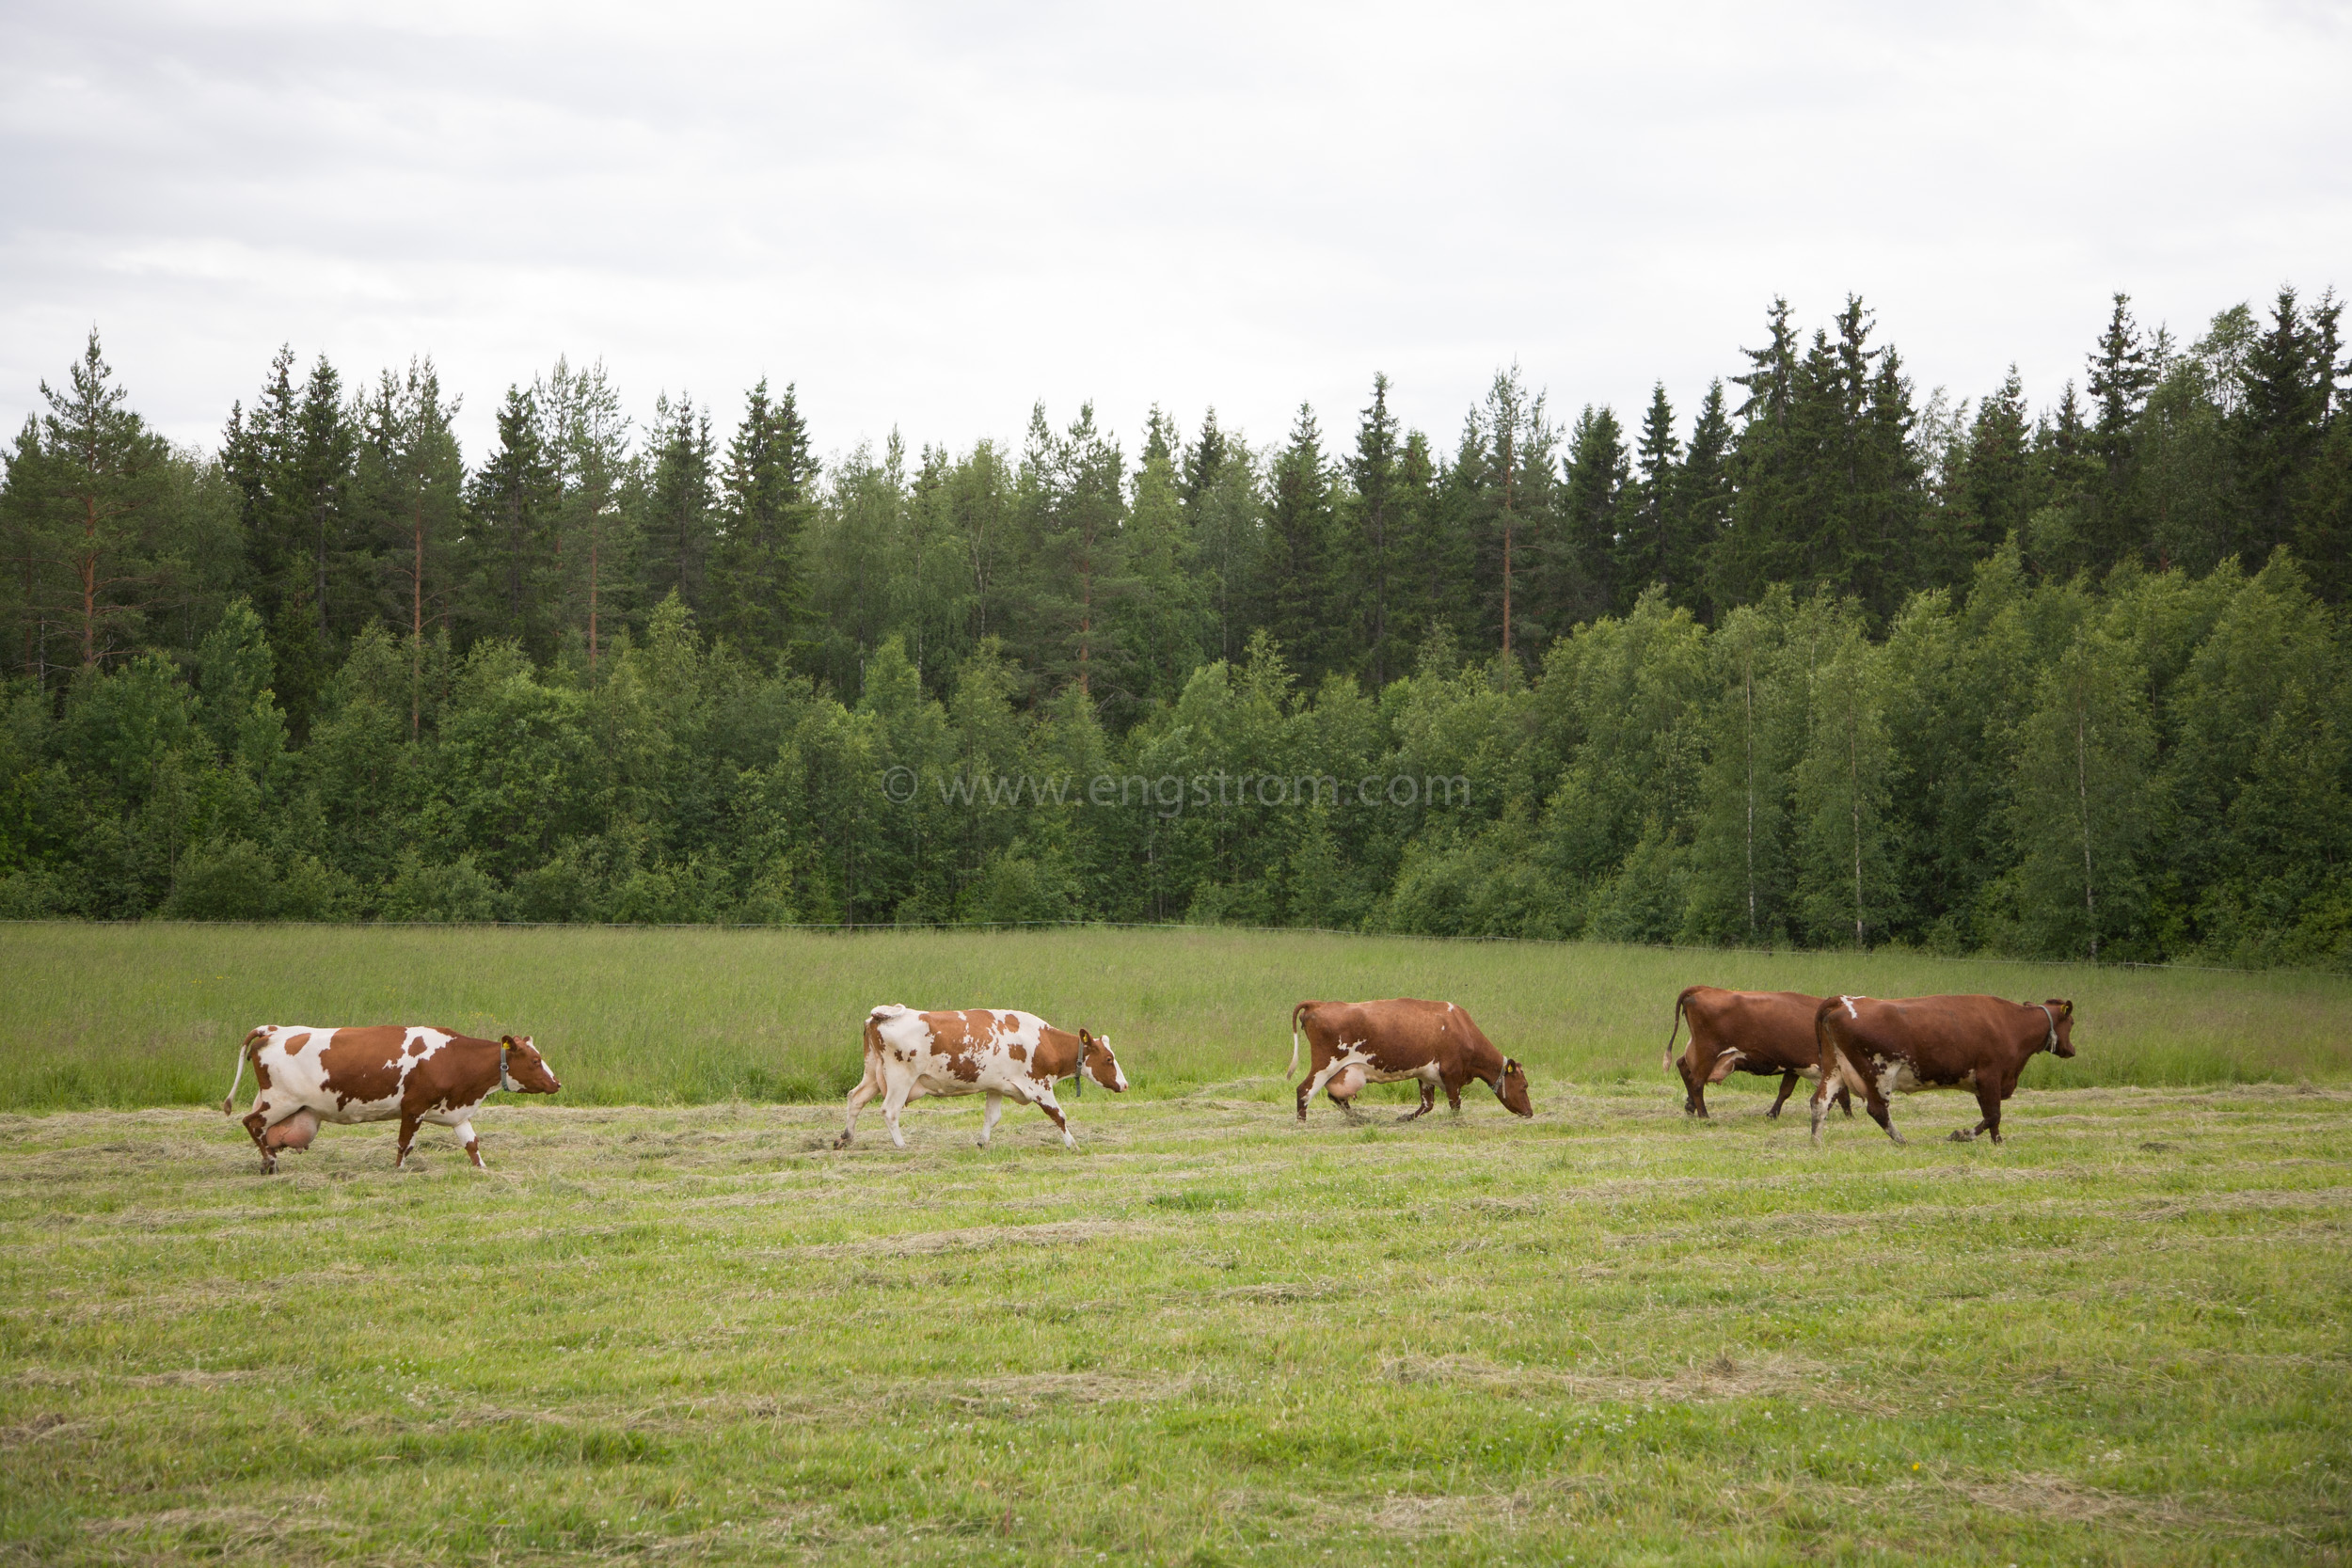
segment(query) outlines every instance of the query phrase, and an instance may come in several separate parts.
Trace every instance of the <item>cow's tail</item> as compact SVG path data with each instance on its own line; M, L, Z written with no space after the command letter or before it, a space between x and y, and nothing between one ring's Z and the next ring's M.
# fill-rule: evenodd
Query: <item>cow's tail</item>
M268 1027L260 1027L250 1031L240 1047L230 1091L221 1103L223 1115L233 1115L233 1104L246 1059L270 1037Z
M1682 1023L1684 1008L1690 994L1698 987L1687 988L1678 996L1674 1009L1669 1037L1665 1046L1662 1066L1666 1070L1672 1070L1674 1067L1673 1045Z
M1836 1048L1830 1036L1831 1019L1843 998L1829 998L1817 1006L1815 1028L1820 1076L1810 1104L1811 1140L1817 1145L1830 1100L1841 1079Z
M1293 1034L1293 1052L1285 1076L1297 1071L1300 1048L1300 1029L1303 1014L1315 1004L1311 1002L1302 1002L1295 1006L1292 1015Z

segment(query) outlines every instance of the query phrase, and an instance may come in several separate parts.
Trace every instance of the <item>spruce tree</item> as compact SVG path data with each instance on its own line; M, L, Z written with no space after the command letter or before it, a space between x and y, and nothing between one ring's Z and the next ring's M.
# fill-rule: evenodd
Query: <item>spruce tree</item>
M1357 613L1342 631L1360 653L1354 663L1376 690L1385 687L1392 674L1401 673L1410 647L1399 636L1401 546L1406 510L1409 505L1400 476L1401 430L1388 404L1389 378L1376 372L1371 401L1360 418L1355 450L1345 466L1351 488L1344 506L1345 547L1341 553L1341 573L1355 591Z
M466 618L469 641L481 638L512 639L539 659L553 654L554 629L547 614L547 593L554 559L558 482L535 403L519 386L511 386L496 417L497 446L472 477L469 487L469 540L475 587Z
M1630 610L1630 599L1653 586L1662 587L1676 603L1687 598L1689 584L1675 580L1672 568L1687 555L1681 541L1681 501L1675 485L1682 450L1675 434L1674 413L1661 382L1655 385L1635 447L1633 484L1626 498L1624 523L1612 572L1619 612Z
M1570 562L1570 572L1561 574L1573 584L1564 618L1567 622L1588 621L1609 612L1621 594L1629 601L1645 585L1624 574L1631 570L1621 539L1628 526L1630 460L1613 410L1586 404L1570 429L1565 461L1561 550Z
M699 614L709 608L711 558L719 523L719 490L715 443L709 412L683 394L674 404L665 395L657 399L649 446L641 523L644 602L655 603L675 592L688 610Z
M2307 313L2291 287L2282 287L2271 310L2271 325L2246 344L2242 375L2242 401L2231 421L2243 503L2238 547L2249 563L2266 559L2273 548L2294 542L2296 506L2307 470L2318 453L2332 399L2340 306L2330 295Z
M2086 545L2093 564L2104 571L2138 548L2131 505L2137 477L2134 471L2135 436L2150 393L2159 379L2146 344L2129 310L2129 295L2115 293L2110 320L2089 361L2087 384L2093 405L2091 425L2084 449L2097 466L2083 504Z
M744 415L730 441L721 483L720 530L713 550L711 626L736 646L763 662L789 649L804 610L805 590L798 570L801 539L810 504L815 469L807 429L797 408L794 386L771 402L764 376L748 394Z
M1673 602L1700 613L1710 607L1706 576L1708 562L1730 527L1733 500L1730 468L1733 437L1721 379L1711 382L1692 428L1690 443L1671 483L1681 524L1675 536L1675 550L1663 565Z
M1288 443L1273 462L1267 475L1265 521L1260 580L1259 625L1276 641L1289 666L1310 684L1339 663L1338 635L1351 623L1352 596L1335 570L1335 525L1330 467L1322 448L1319 427L1310 405L1300 404Z

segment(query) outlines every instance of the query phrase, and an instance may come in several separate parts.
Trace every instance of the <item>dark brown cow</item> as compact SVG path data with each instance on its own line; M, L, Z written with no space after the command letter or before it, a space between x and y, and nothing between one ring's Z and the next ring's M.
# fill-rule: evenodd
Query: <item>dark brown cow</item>
M1986 1132L1999 1144L2001 1105L2013 1092L2026 1063L2044 1050L2063 1058L2075 1055L2070 1036L2074 1005L2066 999L2020 1004L1987 995L1949 995L1894 1000L1845 996L1825 1000L1816 1014L1820 1071L1812 1101L1813 1137L1818 1142L1831 1084L1840 1082L1864 1095L1868 1114L1899 1146L1906 1141L1892 1128L1888 1101L1893 1093L1942 1087L1969 1088L1976 1096L1983 1117L1975 1129L1952 1132L1953 1141L1968 1141Z
M1397 1119L1413 1120L1433 1109L1437 1088L1444 1088L1451 1110L1459 1114L1461 1088L1473 1080L1488 1085L1505 1107L1520 1117L1533 1116L1524 1068L1501 1054L1464 1010L1449 1003L1406 998L1360 1003L1302 1002L1294 1009L1294 1050L1290 1070L1296 1070L1301 1028L1312 1047L1311 1074L1296 1086L1297 1116L1304 1122L1310 1099L1320 1088L1353 1120L1363 1120L1351 1102L1366 1082L1419 1081L1421 1107Z
M230 1114L246 1058L253 1061L258 1080L257 1096L244 1124L262 1151L263 1173L275 1173L280 1150L308 1148L322 1120L347 1124L399 1119L396 1166L405 1166L420 1122L450 1126L476 1168L485 1166L469 1117L492 1091L554 1094L561 1085L529 1037L484 1039L422 1026L332 1027L270 1025L251 1030L244 1043L223 1114Z
M1665 1064L1677 1069L1686 1085L1686 1114L1708 1118L1704 1088L1722 1082L1734 1071L1767 1076L1782 1074L1778 1094L1766 1117L1776 1118L1801 1078L1811 1079L1820 1072L1820 1054L1814 1022L1822 998L1795 992L1734 990L1694 985L1678 996L1666 1050ZM1673 1038L1687 1018L1691 1040L1678 1063L1672 1053ZM1850 1117L1852 1114L1851 1097L1841 1085L1836 1097Z

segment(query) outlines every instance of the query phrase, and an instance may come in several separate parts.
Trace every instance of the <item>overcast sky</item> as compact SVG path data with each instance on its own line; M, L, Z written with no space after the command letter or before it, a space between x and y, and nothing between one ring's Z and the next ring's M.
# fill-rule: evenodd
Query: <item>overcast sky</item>
M1978 396L2015 359L2038 406L2076 375L2117 288L2186 337L2231 302L2352 284L2352 8L2341 4L1285 6L866 5L136 4L3 0L0 16L0 413L12 431L96 325L136 405L175 439L211 444L282 341L357 378L427 353L466 402L467 453L479 455L499 394L556 359L602 360L641 419L660 389L714 401L726 426L754 378L796 382L822 451L900 428L911 445L1019 437L1037 399L1059 424L1089 397L1128 447L1154 401L1193 427L1208 404L1261 443L1279 438L1302 399L1342 444L1380 370L1406 418L1448 443L1498 366L1516 360L1563 420L1589 400L1635 417L1659 379L1686 417L1710 377L1736 373L1775 293L1810 326L1859 292L1926 390Z

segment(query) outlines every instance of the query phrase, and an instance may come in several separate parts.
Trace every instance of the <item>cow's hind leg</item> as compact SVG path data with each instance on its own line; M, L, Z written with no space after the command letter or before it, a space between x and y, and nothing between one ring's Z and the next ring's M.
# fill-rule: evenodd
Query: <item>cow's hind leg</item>
M1847 1119L1853 1118L1853 1112L1851 1088L1841 1083L1837 1088L1835 1099Z
M1003 1095L996 1091L991 1091L987 1094L981 1132L977 1141L978 1148L988 1148L1003 1110Z
M883 1087L879 1057L870 1053L866 1056L864 1073L860 1082L847 1098L845 1128L834 1142L834 1148L848 1148L852 1142L855 1123L860 1112Z
M1314 1095L1322 1090L1342 1069L1343 1063L1335 1056L1328 1059L1318 1061L1308 1078L1298 1085L1296 1104L1298 1120L1306 1121L1308 1104Z
M241 1120L262 1154L263 1175L277 1173L278 1153L287 1148L303 1149L309 1147L319 1125L315 1114L298 1105L289 1109L279 1109L264 1095L257 1099L253 1111Z
M1332 1077L1326 1089L1327 1095L1352 1123L1361 1123L1367 1119L1355 1107L1354 1101L1364 1085L1367 1078L1360 1067L1352 1065Z
M1891 1121L1891 1108L1887 1101L1878 1090L1875 1083L1865 1080L1866 1105L1869 1116L1886 1133L1892 1142L1899 1146L1906 1145L1907 1140L1893 1128Z
M1777 1118L1800 1080L1800 1074L1794 1069L1784 1072L1777 1097L1767 1114L1768 1118Z
M1436 1085L1425 1078L1420 1084L1420 1105L1417 1109L1399 1117L1397 1120L1400 1124L1409 1122L1426 1116L1434 1109L1436 1099Z

